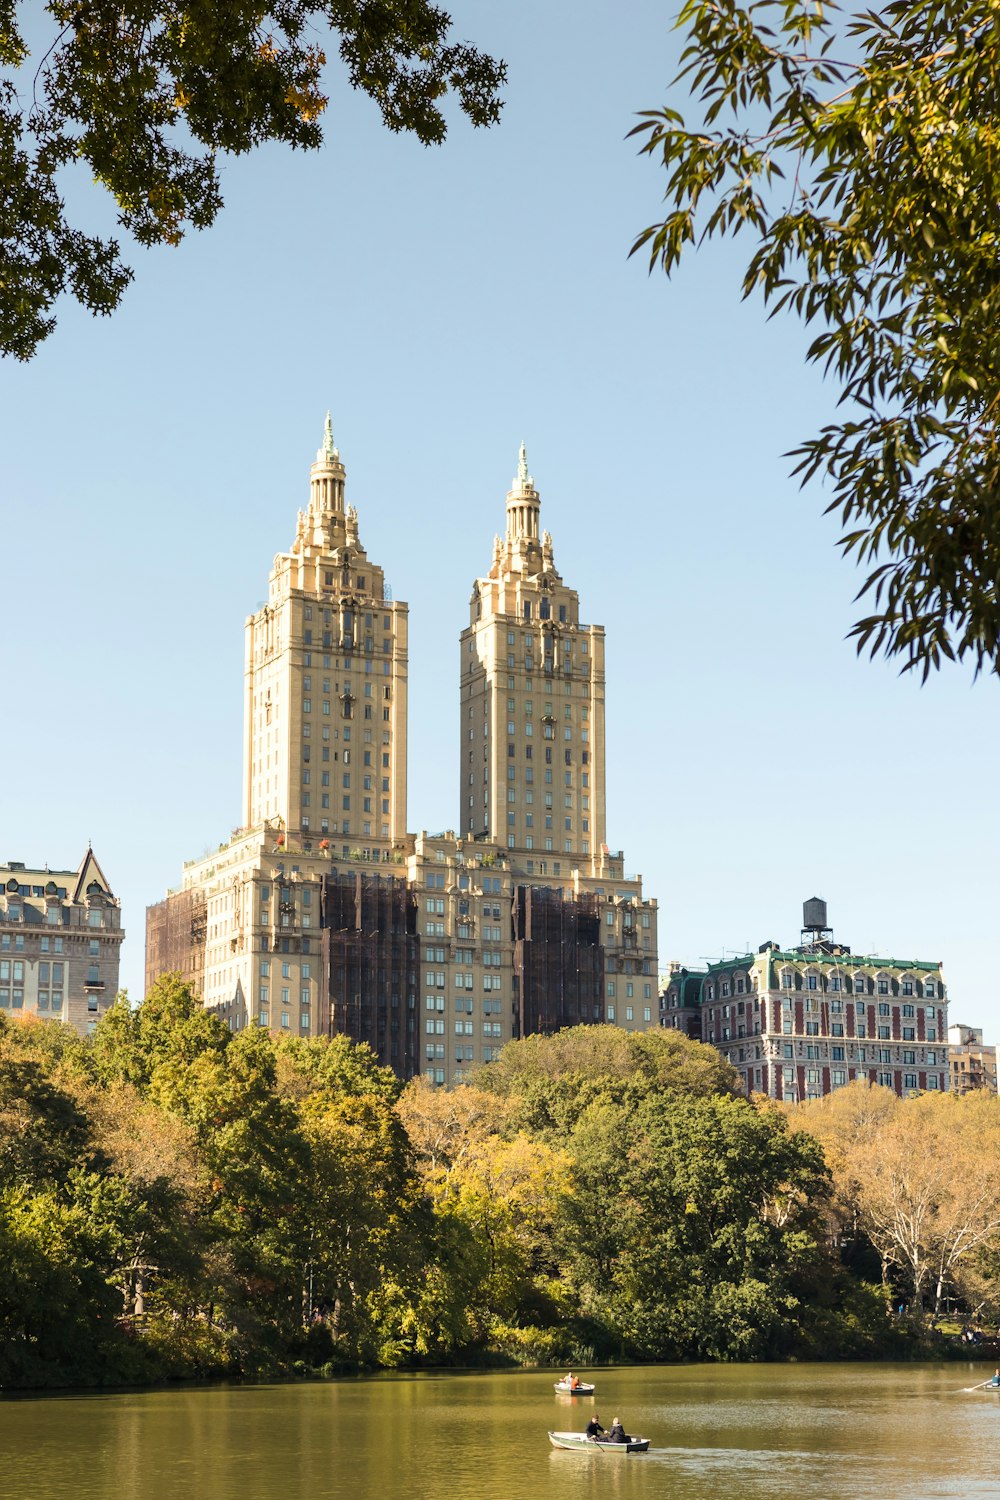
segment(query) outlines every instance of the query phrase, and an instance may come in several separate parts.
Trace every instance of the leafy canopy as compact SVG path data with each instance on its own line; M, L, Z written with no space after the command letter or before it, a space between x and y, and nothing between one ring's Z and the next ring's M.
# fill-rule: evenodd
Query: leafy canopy
M688 36L680 76L702 108L702 121L692 130L672 107L644 112L633 133L666 170L667 214L635 241L669 276L690 244L747 230L756 239L743 276L744 296L759 291L772 313L790 311L816 331L806 357L838 382L842 414L794 452L803 483L820 473L832 483L830 505L845 527L839 545L869 570L860 592L873 610L852 627L859 651L881 652L926 676L946 659L969 659L978 670L1000 671L1000 345L996 334L1000 311L1000 13L954 0L898 0L875 11L843 12L821 0L763 0L743 6L724 0L686 0L678 23Z
M326 58L319 39L332 27L351 83L374 99L389 130L413 132L424 144L440 144L447 131L440 101L451 90L468 119L477 127L496 123L506 66L466 44L450 40L451 17L428 0L278 0L271 6L239 0L223 5L184 0L51 0L45 7L55 26L51 44L34 65L17 24L15 0L0 1L0 122L0 351L26 360L55 325L50 311L58 294L67 289L94 314L113 312L132 276L114 240L90 236L71 226L56 182L60 170L80 160L116 198L121 225L143 245L178 244L187 228L211 225L222 203L216 157L221 152L241 154L268 140L314 150L323 141L319 119L327 102L320 83Z

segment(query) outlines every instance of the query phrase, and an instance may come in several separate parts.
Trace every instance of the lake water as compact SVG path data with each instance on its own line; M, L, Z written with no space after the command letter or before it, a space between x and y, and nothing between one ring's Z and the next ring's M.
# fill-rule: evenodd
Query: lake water
M442 1500L575 1500L610 1497L616 1500L823 1500L936 1500L940 1497L1000 1497L1000 1394L963 1390L993 1373L981 1365L713 1366L597 1370L595 1400L555 1396L551 1384L558 1372L400 1376L326 1383L23 1398L0 1400L0 1497L10 1500ZM558 1452L548 1444L547 1430L582 1429L595 1406L606 1426L619 1414L628 1431L652 1438L648 1455Z

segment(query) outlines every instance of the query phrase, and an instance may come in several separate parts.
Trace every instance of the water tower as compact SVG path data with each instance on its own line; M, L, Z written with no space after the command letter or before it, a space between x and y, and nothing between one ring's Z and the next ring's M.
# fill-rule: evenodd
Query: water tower
M833 934L827 919L827 902L817 896L806 900L803 904L803 917L801 939L803 947L832 942Z

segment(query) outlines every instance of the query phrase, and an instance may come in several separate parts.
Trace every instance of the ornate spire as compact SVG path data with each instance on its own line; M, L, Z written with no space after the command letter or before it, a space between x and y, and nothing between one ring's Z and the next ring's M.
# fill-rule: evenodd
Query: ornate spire
M317 455L317 462L333 463L339 460L339 450L334 446L331 415L328 410L325 418L323 444Z
M522 440L519 451L518 472L515 481L515 485L523 490L534 488L533 479L528 471L525 444Z

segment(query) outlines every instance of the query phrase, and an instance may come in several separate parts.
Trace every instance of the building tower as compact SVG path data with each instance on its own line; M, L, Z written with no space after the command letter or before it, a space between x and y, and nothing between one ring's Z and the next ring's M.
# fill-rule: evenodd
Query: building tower
M383 851L402 839L406 830L407 606L387 596L383 570L370 562L359 538L355 506L345 504L345 473L327 413L323 444L311 469L309 508L300 512L291 549L274 557L267 602L246 621L243 821L248 829L265 822L345 843Z
M267 603L246 622L243 823L227 841L184 867L181 888L147 910L147 984L176 969L234 1031L253 1024L302 1037L342 1035L367 1044L404 1079L420 1071L438 1085L460 1083L512 1038L601 1020L639 1030L652 1024L657 958L657 903L643 898L641 876L624 874L624 856L605 847L603 629L579 624L579 601L554 568L551 538L539 535L539 501L521 449L519 472L507 501L507 541L496 541L490 574L475 584L471 624L462 636L462 794L462 832L406 833L407 608L387 598L382 570L369 561L359 541L356 514L344 499L345 472L327 419L323 445L312 468L309 507L300 513L292 547L274 558Z
M562 868L597 874L606 855L604 627L580 624L578 594L564 583L555 566L551 535L539 532L540 500L521 444L517 475L506 498L506 537L495 539L490 572L475 582L470 603L470 624L461 637L461 830L467 838L490 839L521 857L531 855L541 874L559 873Z

